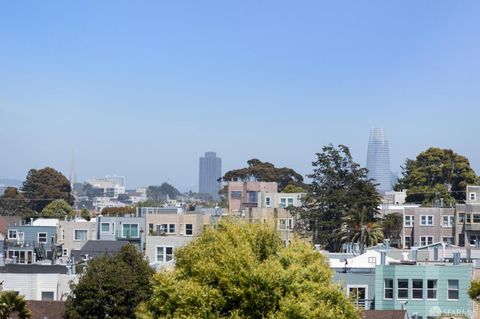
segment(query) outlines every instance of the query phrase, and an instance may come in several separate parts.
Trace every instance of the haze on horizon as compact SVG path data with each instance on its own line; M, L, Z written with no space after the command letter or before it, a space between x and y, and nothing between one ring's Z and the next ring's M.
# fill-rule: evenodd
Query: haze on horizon
M478 1L341 1L261 1L224 2L218 1L128 1L110 0L75 3L23 1L5 2L0 5L0 177L24 179L30 168L54 167L68 176L73 148L78 181L115 174L125 176L128 188L169 182L182 190L196 190L198 182L198 159L207 151L214 151L222 158L223 170L244 167L248 159L256 158L308 174L316 152L330 142L349 146L356 161L365 166L369 132L372 127L383 127L390 145L391 171L400 172L400 164L431 146L449 148L469 158L474 169L480 174L479 120L480 82L480 26Z

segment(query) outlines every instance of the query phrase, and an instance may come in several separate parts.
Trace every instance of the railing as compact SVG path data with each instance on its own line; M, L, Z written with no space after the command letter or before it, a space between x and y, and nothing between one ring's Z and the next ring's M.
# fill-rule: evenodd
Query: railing
M141 233L142 231L133 232L129 231L121 232L123 231L116 231L115 234L115 238L119 240L140 240L142 235Z
M4 247L8 249L17 248L36 248L43 247L47 249L51 248L52 244L46 243L38 243L38 241L24 241L13 239L6 239L4 243Z
M356 299L352 301L354 302L354 303L357 308L363 310L370 310L374 309L374 300L370 299Z

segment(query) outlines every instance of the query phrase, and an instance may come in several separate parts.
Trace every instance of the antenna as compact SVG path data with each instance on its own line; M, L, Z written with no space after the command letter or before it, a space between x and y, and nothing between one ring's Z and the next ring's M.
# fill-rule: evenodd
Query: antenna
M72 146L71 158L70 169L69 181L73 190L73 186L76 182L76 178L75 165L74 150Z

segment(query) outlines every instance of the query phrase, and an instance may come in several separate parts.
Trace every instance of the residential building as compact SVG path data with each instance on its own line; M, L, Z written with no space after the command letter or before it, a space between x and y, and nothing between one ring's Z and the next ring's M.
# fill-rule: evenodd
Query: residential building
M128 241L118 240L89 240L78 250L72 250L70 254L70 259L74 264L81 263L85 262L92 258L100 257L106 255L113 256L120 252L121 248L129 243Z
M102 189L105 197L117 198L119 194L125 193L125 177L123 176L112 175L112 176L108 175L104 178L93 179L86 181L89 184L96 188Z
M267 193L271 194L278 193L278 184L274 182L228 182L228 198L229 214L238 214L249 208L256 208L265 203L265 208L268 204L267 197ZM267 206L272 206L271 204Z
M433 319L442 314L463 314L469 318L472 314L472 302L467 293L473 274L473 264L457 264L438 262L431 262L417 263L413 262L409 264L401 263L377 266L375 274L375 310L407 310L409 318L426 319Z
M382 128L373 128L370 133L369 144L368 142L367 160L368 178L373 179L377 185L377 189L381 192L392 191L392 175L390 169L390 162L389 147L387 139L386 139Z
M85 245L88 240L97 240L97 231L98 227L95 218L90 221L80 218L76 218L72 220L60 221L57 227L56 237L57 239L57 244L61 246L62 251L62 255L61 260L66 263L70 256L72 250L79 250Z
M441 242L451 244L455 244L455 208L449 208L417 207L407 207L404 211L404 216L402 235L404 248L408 248L412 246L421 246L430 245L434 243Z
M136 215L128 216L100 216L97 217L97 239L102 240L116 240L127 241L139 247L139 249L143 250L145 239L145 218Z
M219 201L219 195L218 193L221 187L221 182L218 180L222 177L221 166L221 158L217 157L215 152L206 152L204 157L200 157L199 162L199 193L201 197L206 200L210 200Z
M465 246L465 244L476 245L480 244L480 186L467 185L466 190L466 200L464 204L456 204L456 224L457 228L456 235L457 245L461 246Z

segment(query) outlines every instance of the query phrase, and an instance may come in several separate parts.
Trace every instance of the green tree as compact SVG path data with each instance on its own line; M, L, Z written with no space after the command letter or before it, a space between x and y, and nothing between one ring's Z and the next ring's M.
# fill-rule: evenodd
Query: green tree
M0 319L8 319L15 315L20 319L25 319L31 317L31 312L28 308L24 297L20 296L14 291L4 291L0 293Z
M252 159L247 161L248 167L239 169L237 169L226 172L222 179L226 182L231 181L249 181L253 180L261 182L277 182L279 191L282 192L287 185L291 185L300 187L304 189L306 186L303 181L303 177L292 169L287 167L279 168L276 167L272 164L267 162L263 162L257 159Z
M22 190L28 202L28 206L35 211L40 212L51 202L57 199L64 199L69 205L73 205L74 198L71 194L71 186L69 181L64 175L52 168L47 167L39 170L34 169L30 170L23 184Z
M25 198L23 194L19 192L17 188L13 187L7 187L4 193L0 198L0 213L7 216L22 215L22 216L27 215L31 212L27 207L27 203Z
M119 194L117 199L121 202L127 204L131 204L130 196L128 194L124 193L125 194Z
M474 300L478 301L480 298L480 281L478 280L474 280L472 281L471 281L468 293L471 299Z
M131 215L136 213L136 208L134 207L106 207L102 209L101 214L105 216L118 216Z
M402 177L394 188L398 190L406 188L407 192L406 202L420 203L427 206L440 202L442 198L445 205L452 206L457 202L465 200L465 192L467 184L475 184L477 177L474 171L470 166L469 160L465 157L456 153L449 149L444 149L431 147L417 156L415 160L407 159L402 169Z
M173 186L167 183L163 183L159 186L149 186L147 189L147 199L159 202L165 200L166 200L167 194L170 199L175 199L182 194Z
M302 207L292 209L292 213L298 216L296 228L299 233L311 236L314 243L319 244L326 249L334 251L339 250L341 246L338 240L338 233L350 215L359 210L364 210L366 214L365 221L374 223L380 202L380 197L373 183L366 177L367 170L354 162L348 147L341 145L335 148L332 144L322 147L322 152L316 154L317 158L313 163L313 173L307 176L313 180L310 185Z
M304 193L306 192L306 188L298 186L296 186L292 184L288 184L282 191L284 193Z
M65 318L73 319L82 318L136 318L135 313L138 304L149 299L152 293L150 282L152 276L154 272L145 260L135 246L129 244L124 246L119 254L115 256L104 256L89 261L85 272L80 275L78 284L73 284L71 294L67 297Z
M265 225L251 224L222 220L216 229L211 228L204 231L201 236L187 246L176 251L176 266L174 270L155 274L153 281L153 297L139 307L139 318L279 318L345 318L352 319L359 318L359 314L340 287L332 283L332 273L325 257L303 242L295 241L286 248L274 229Z
M403 228L403 215L399 213L392 213L387 215L386 215L382 223L383 227L384 237L390 239L392 246L399 247L400 243L400 235Z
M83 208L80 213L80 216L84 219L88 221L90 221L91 217L89 210L85 208Z
M74 217L76 213L74 209L65 201L65 200L61 199L59 200L55 200L51 202L42 210L41 215L42 217L51 218L58 218L62 219L66 216Z

